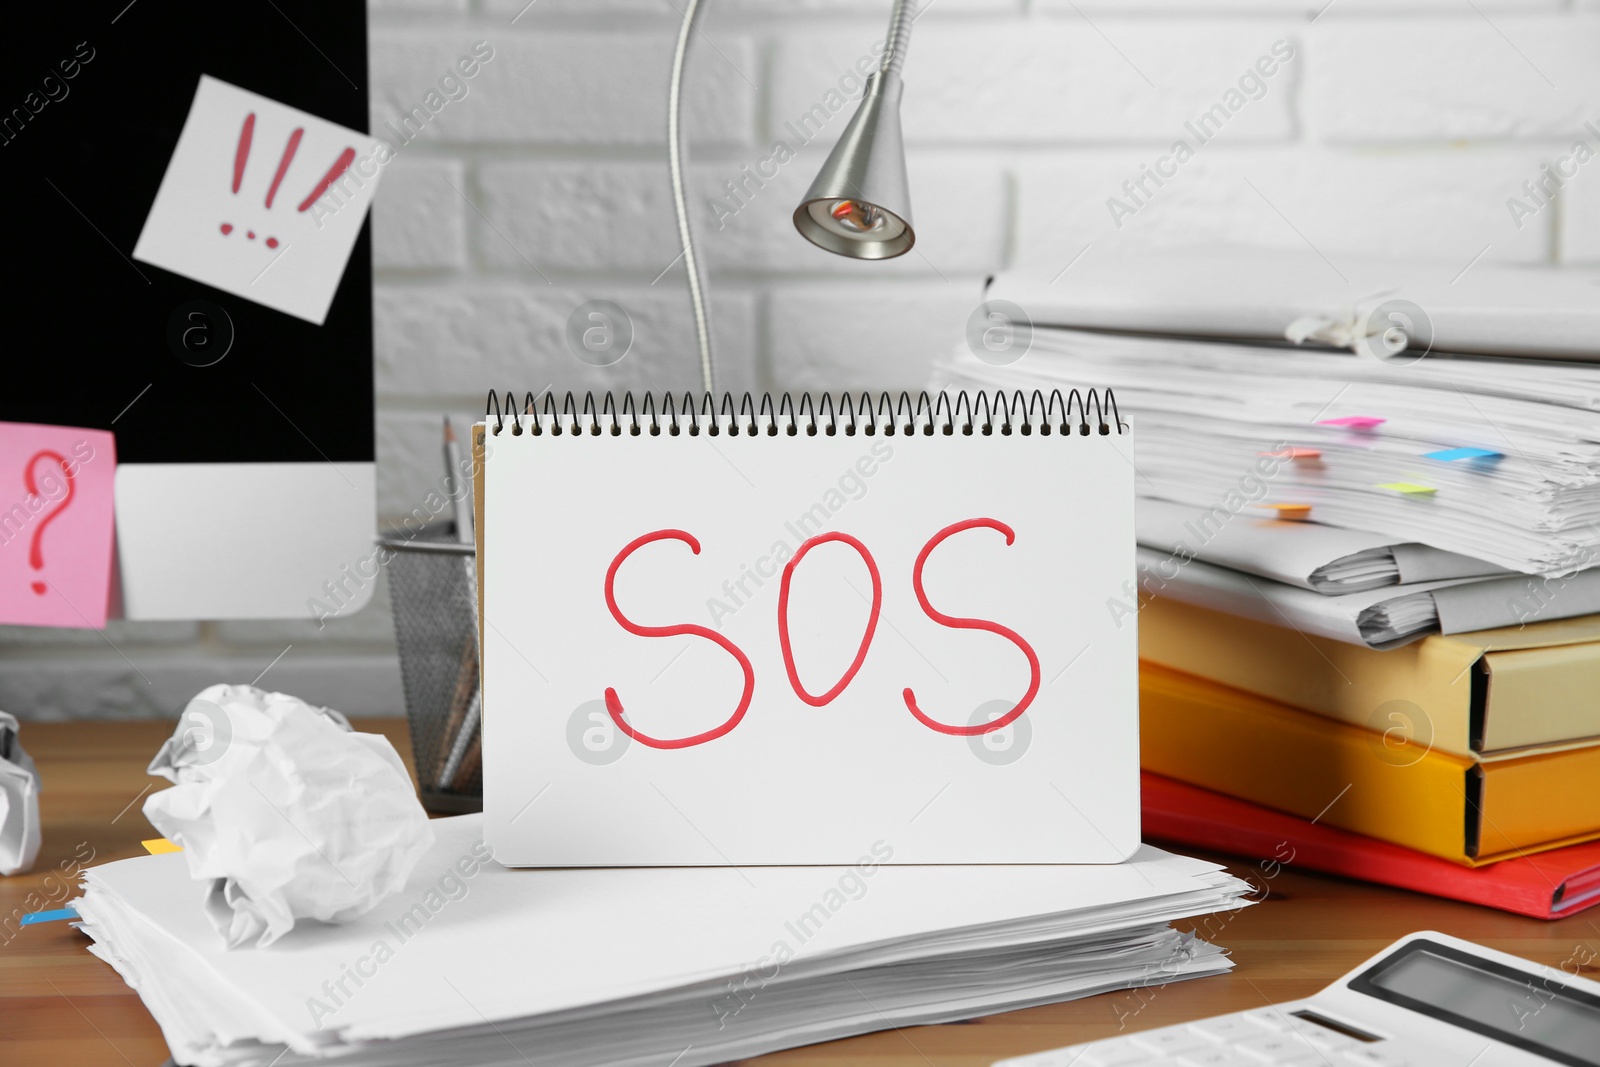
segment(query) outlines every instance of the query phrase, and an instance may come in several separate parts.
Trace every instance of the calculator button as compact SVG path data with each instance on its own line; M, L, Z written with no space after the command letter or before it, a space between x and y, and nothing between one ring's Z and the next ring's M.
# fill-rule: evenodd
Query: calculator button
M1161 1056L1131 1044L1125 1039L1119 1039L1102 1044L1092 1044L1087 1046L1082 1057L1073 1063L1072 1067L1135 1067L1139 1065L1161 1063Z
M1298 1064L1304 1062L1323 1062L1326 1058L1292 1033L1264 1035L1235 1043L1232 1047L1244 1056L1256 1058L1256 1062L1270 1064Z
M1326 1051L1341 1051L1347 1049L1360 1047L1360 1043L1351 1038L1314 1023L1296 1021L1293 1025L1294 1032L1304 1039L1305 1043L1319 1050Z
M1208 1048L1182 1053L1172 1061L1182 1067L1260 1067L1259 1061L1248 1057L1228 1047L1212 1046Z
M1263 1030L1274 1032L1285 1032L1288 1028L1286 1017L1281 1011L1273 1008L1263 1008L1241 1013L1234 1017L1247 1020Z
M1153 1052L1170 1054L1208 1047L1210 1043L1204 1037L1190 1032L1185 1027L1173 1027L1149 1031L1133 1035L1128 1040L1135 1046Z
M1086 1046L1076 1045L1004 1060L996 1062L992 1067L1075 1067Z
M991 1067L1087 1067L1088 1061L1084 1058L1087 1051L1094 1046L1087 1044L1080 1044L995 1062Z
M1343 1053L1343 1063L1353 1065L1363 1065L1363 1067L1408 1067L1410 1061L1399 1055L1370 1047L1348 1050Z
M1233 1014L1202 1020L1189 1026L1190 1030L1214 1041L1227 1042L1261 1035L1264 1031L1263 1026L1243 1015Z

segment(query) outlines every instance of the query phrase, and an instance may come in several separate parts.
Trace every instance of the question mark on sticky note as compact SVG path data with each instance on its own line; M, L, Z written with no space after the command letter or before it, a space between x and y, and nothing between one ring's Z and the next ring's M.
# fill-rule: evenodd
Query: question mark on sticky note
M29 563L34 570L42 572L44 565L42 549L42 539L48 525L66 509L72 500L75 492L72 470L63 456L51 450L43 450L31 456L24 468L24 479L27 490L31 495L54 505L47 510L36 526L31 541ZM40 482L34 471L40 460L45 460L59 468L63 478L64 491L58 501L51 501L48 496L40 491ZM38 579L32 583L32 590L39 595L44 595L48 587L44 581Z

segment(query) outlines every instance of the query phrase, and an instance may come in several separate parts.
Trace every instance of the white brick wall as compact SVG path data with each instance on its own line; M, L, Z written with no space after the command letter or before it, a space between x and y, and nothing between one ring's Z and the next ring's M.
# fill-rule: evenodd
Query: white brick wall
M813 249L794 234L789 214L852 110L846 104L761 188L744 178L781 139L800 145L785 125L823 104L883 34L890 0L705 0L703 33L694 40L686 102L694 208L710 276L722 381L733 389L918 388L936 352L957 337L983 276L1011 266L1058 272L1086 248L1210 239L1294 246L1307 239L1331 257L1352 250L1530 262L1600 263L1600 161L1580 168L1553 206L1517 227L1505 201L1566 153L1600 113L1600 0L936 0L917 24L907 67L904 118L919 239L915 252L889 264L857 264ZM382 137L480 40L495 50L389 166L374 210L380 511L393 517L410 511L438 478L438 414L473 417L487 389L694 389L696 358L668 193L664 153L665 88L679 0L371 0L372 129ZM104 635L0 630L0 707L26 717L170 715L203 683L248 680L292 644L264 681L355 713L399 712L401 700L384 594L371 609L322 629L290 623L114 625ZM1117 225L1106 204L1281 39L1296 52L1147 205ZM601 369L577 361L564 342L567 316L587 299L611 299L630 313L636 341L621 363ZM745 181L738 201L724 183Z

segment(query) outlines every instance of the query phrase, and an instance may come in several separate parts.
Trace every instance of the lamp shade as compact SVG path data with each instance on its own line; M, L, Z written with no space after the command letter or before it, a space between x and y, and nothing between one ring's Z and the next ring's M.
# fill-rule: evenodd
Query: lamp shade
M858 109L792 217L799 234L825 250L858 259L886 259L905 254L915 243L899 113L903 82L895 70L880 70L869 77Z

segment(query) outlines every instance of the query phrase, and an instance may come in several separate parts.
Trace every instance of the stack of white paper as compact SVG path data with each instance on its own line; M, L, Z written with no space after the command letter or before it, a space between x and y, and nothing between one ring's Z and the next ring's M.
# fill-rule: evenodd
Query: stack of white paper
M1459 262L1382 258L1327 249L1214 245L1153 248L1098 242L1066 271L1052 265L1038 276L1010 275L997 282L990 294L1022 304L1034 324L1195 337L1280 339L1299 324L1341 325L1358 333L1384 333L1398 324L1414 347L1431 347L1434 351L1591 361L1600 358L1600 271L1475 262L1465 271ZM1337 331L1301 330L1314 336Z
M1423 262L1389 262L1269 249L1208 248L1097 253L1054 282L1005 276L989 285L984 312L996 327L958 347L937 373L936 385L967 390L1113 390L1120 417L1134 428L1141 597L1154 593L1379 649L1434 633L1455 633L1600 612L1600 366L1593 341L1600 275L1482 266L1468 273Z
M295 1065L332 1056L349 1065L472 1064L713 1064L790 1046L896 1026L952 1020L1101 992L1221 972L1232 966L1219 949L1169 928L1173 919L1243 906L1248 886L1214 865L1145 847L1128 863L1099 866L880 866L868 855L856 867L507 870L490 860L479 815L436 821L437 842L401 893L350 925L300 925L268 949L226 950L202 912L206 886L189 880L181 855L153 856L92 868L77 907L95 951L136 989L162 1028L179 1065Z

